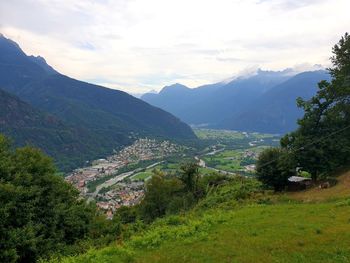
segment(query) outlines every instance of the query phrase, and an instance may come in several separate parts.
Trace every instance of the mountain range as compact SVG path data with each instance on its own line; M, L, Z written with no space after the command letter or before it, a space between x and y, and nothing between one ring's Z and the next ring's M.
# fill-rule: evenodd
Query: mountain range
M0 108L0 123L4 123L0 131L10 136L19 145L30 144L38 146L55 158L61 169L68 169L79 166L87 160L104 156L114 150L131 143L135 138L148 136L148 137L178 140L190 140L197 139L190 127L171 114L119 90L114 90L73 79L58 72L46 63L45 59L41 57L27 56L15 42L0 35L0 85L2 101ZM70 152L70 158L60 158Z
M241 77L228 81L202 86L192 89L178 83L173 85L164 87L158 94L151 93L145 94L141 97L144 101L168 111L189 124L214 128L273 133L283 133L288 132L296 128L297 124L297 119L302 116L302 110L297 108L296 100L299 96L307 100L317 92L317 83L322 80L329 80L330 77L326 71L320 70L300 73L296 74L290 68L282 71L268 71L258 70L255 75Z
M165 87L158 93L148 93L143 95L141 100L119 90L115 90L73 79L60 73L46 63L45 59L39 56L28 56L21 49L18 44L0 34L0 94L1 98L0 113L0 132L10 136L17 145L31 144L39 147L55 159L61 170L67 170L82 165L88 160L105 156L113 151L131 143L138 137L148 137L178 140L192 140L197 138L188 124L213 128L274 133L284 133L295 129L297 119L302 116L302 111L296 107L296 99L300 97L307 99L317 92L317 83L324 79L329 80L330 76L323 70L304 72L297 74L289 69L281 71L269 71L259 70L253 75L239 77L231 80L205 85L192 89L178 83Z

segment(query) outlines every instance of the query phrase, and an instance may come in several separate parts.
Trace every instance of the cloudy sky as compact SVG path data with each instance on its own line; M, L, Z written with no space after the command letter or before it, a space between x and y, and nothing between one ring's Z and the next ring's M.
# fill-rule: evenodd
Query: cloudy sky
M290 67L300 70L308 69L317 64L329 66L328 59L331 55L331 48L346 31L350 31L350 0L171 0L0 0L0 32L19 43L26 53L45 57L49 64L62 73L79 79L131 92L143 92L153 89L159 90L163 86L178 82L193 87L222 80L260 68L272 70L279 70Z

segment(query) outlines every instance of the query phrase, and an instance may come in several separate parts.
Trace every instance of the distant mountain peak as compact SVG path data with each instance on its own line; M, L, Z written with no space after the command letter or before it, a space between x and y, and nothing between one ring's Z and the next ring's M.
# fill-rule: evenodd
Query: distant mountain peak
M43 57L39 56L34 56L32 55L27 57L33 62L40 66L41 68L45 70L45 72L51 75L54 74L60 74L54 68L49 65Z
M165 86L159 93L159 94L163 94L162 93L171 91L171 92L175 91L184 90L190 90L190 88L180 83L176 83L168 86Z
M1 32L0 35L0 48L5 48L14 50L14 49L21 53L25 55L25 54L18 44L14 41L10 39L5 37Z
M146 93L156 94L159 92L157 90L153 89L151 90L150 90L147 92Z
M246 69L241 71L241 72L234 76L228 78L220 82L226 84L227 84L237 80L243 80L256 76L261 76L276 75L278 74L283 75L285 72L285 70L279 71L265 70L261 68L250 68Z
M174 83L176 84L169 85L164 87L163 89L166 88L183 88L190 89L188 87L180 83Z
M159 93L157 90L153 89L151 90L150 90L144 93L139 97L141 97L148 94L155 95Z
M49 65L48 65L46 61L43 57L39 56L27 56L18 44L12 40L7 38L2 34L0 32L0 49L2 54L7 57L7 61L13 61L13 58L19 55L23 59L27 60L28 59L32 62L33 62L48 74L50 75L55 74L59 74L58 72Z
M28 57L34 58L39 61L44 62L42 63L47 63L45 59L46 58L41 57L43 56L38 55L38 56L31 55Z

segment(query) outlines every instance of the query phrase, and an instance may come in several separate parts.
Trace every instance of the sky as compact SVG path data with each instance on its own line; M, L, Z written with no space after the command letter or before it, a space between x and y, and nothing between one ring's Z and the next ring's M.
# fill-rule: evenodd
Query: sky
M61 73L77 79L132 93L142 93L152 90L160 90L163 86L175 83L182 83L192 88L204 84L212 83L253 72L259 68L266 70L280 70L293 67L296 71L310 70L321 65L328 68L332 47L346 31L350 31L350 0L179 0L15 0L0 0L0 32L18 43L28 55L39 55L44 57L48 63Z

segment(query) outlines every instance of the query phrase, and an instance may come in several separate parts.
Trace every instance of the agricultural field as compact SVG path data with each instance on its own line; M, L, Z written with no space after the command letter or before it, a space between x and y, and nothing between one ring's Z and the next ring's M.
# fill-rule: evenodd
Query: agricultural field
M255 164L257 159L260 152L268 146L261 146L257 147L251 147L247 149L229 150L224 150L217 153L213 155L204 155L201 159L205 162L207 167L215 168L216 169L236 173L241 173L247 175L251 174L250 167Z
M228 149L234 149L245 148L255 146L262 146L266 145L273 146L279 145L280 135L269 134L265 134L253 132L243 132L226 130L204 129L194 129L195 133L200 140L206 142L212 146L214 145L218 147L222 146Z
M154 170L159 170L165 173L170 174L178 174L181 169L181 165L185 162L184 161L178 160L165 160L160 164L156 166L149 169L147 169L136 174L131 177L130 179L134 181L141 180L145 181L146 180L152 176L154 172ZM204 167L199 167L199 173L202 175L209 175L215 172L212 169ZM189 158L185 161L194 161L195 159L193 158Z
M218 139L227 140L232 140L243 139L246 137L244 133L240 132L225 130L204 129L203 129L194 129L194 131L196 135L199 139L206 140L214 140Z
M201 153L200 158L204 161L206 168L213 168L225 172L230 172L249 176L254 174L254 165L260 152L265 148L278 145L280 137L278 135L242 132L223 130L201 129L195 129L195 133L201 140L209 143L209 146Z

